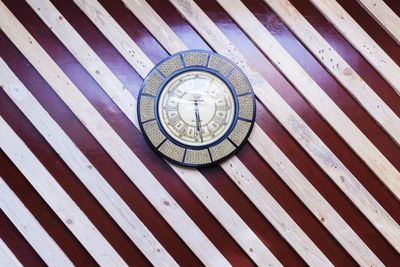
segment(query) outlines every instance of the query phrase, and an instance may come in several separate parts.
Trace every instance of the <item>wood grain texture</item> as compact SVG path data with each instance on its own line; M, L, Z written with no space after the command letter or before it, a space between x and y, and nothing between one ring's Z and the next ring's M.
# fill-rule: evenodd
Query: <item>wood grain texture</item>
M400 174L396 169L372 143L365 136L349 118L344 113L328 96L308 74L290 55L243 4L240 0L229 1L223 0L216 0L225 10L260 48L292 83L310 103L350 146L393 193L396 197L400 199ZM400 125L400 119L395 122Z
M0 147L7 155L46 201L47 203L70 230L80 241L99 264L122 266L127 266L123 260L110 245L85 215L54 179L52 176L29 149L7 124L1 116L0 118Z
M281 224L275 223L274 225L277 230L285 237L304 259L307 262L311 264L319 264L321 260L327 264L329 262L321 252L295 223L295 222L286 217L278 203L272 201L268 203L281 213L283 217L279 218ZM171 50L168 52L174 53L187 48L172 32L168 27L162 27L158 33L163 32L169 34L162 34L162 42L167 44ZM157 16L147 3L138 1L134 2L130 1L126 1L125 4L132 12L143 14L142 19L149 18L153 18ZM286 228L281 228L280 225L284 222L288 224L296 234L303 237L302 239L298 239L297 242L293 242L287 234ZM184 180L186 184L191 184L187 178L190 173L192 177L201 176L196 172L191 172L179 170L178 168L174 167L179 175ZM202 201L208 207L212 206L209 194L211 188L207 189L201 194L206 196ZM121 34L118 39L120 40L117 44L123 43L128 44L133 41ZM103 33L111 41L116 39L109 35L106 29L98 25L99 28ZM152 25L160 29L160 24L165 22L158 20L153 20L154 24ZM276 218L271 218L268 213L264 212L263 214L267 219L276 221ZM135 50L135 54L144 57L144 55L142 51ZM218 219L224 226L225 221L229 221L229 219ZM222 203L222 199L218 199L214 199L214 203ZM249 196L253 194L251 189L247 191L247 195ZM230 177L234 178L231 172L227 172ZM200 188L205 187L199 184L195 188ZM262 203L256 203L256 206L260 207ZM129 117L131 113L123 112ZM102 14L103 10L97 12L97 14ZM125 58L128 62L132 59L129 58ZM192 181L200 178L191 178ZM103 17L110 17L107 15L103 15ZM137 47L134 44L130 47ZM253 202L259 199L252 199ZM138 74L143 71L138 70ZM265 196L268 200L269 195ZM108 19L103 22L107 23ZM68 40L64 39L64 43ZM133 99L130 103L134 103ZM254 247L250 249L254 251ZM117 31L122 33L122 30ZM231 227L227 226L228 230ZM309 251L312 247L312 252Z
M311 25L289 1L285 0L272 1L264 0L285 23L293 32L300 41L312 52L314 56L343 86L363 107L376 121L393 139L398 144L400 144L400 119L388 106L356 72Z
M318 164L332 179L385 237L393 246L396 250L400 251L400 238L394 237L396 235L400 235L400 227L375 199L368 192L346 167L329 149L315 133L311 129L293 110L272 87L261 75L251 69L243 56L198 6L193 1L179 0L169 0L180 12L199 32L211 46L219 52L232 60L241 67L249 78L257 97L282 124Z
M46 263L49 266L73 266L72 263L60 248L42 227L14 193L7 185L0 176L0 207L3 211L18 229L25 238L31 245ZM14 257L14 259L10 258L10 263L14 260L14 264L18 262ZM9 264L2 265L0 261L0 264L2 266L9 266ZM0 254L0 260L2 257Z
M178 204L228 263L235 266L253 266L265 256L260 248L265 247L285 266L298 266L332 264L336 266L379 265L394 266L400 259L400 255L375 225L360 210L350 196L331 177L343 172L326 174L337 166L328 162L323 169L320 163L335 156L356 181L347 187L363 185L363 191L387 213L395 223L400 224L399 201L341 137L310 104L285 74L251 38L244 27L215 0L194 0L220 32L214 32L212 24L209 30L214 39L205 36L202 27L192 23L169 1L145 0L109 0L83 1L94 14L94 21L73 1L2 0L11 12L73 83L102 117ZM257 100L257 123L249 139L235 156L219 165L191 172L174 170L151 149L136 126L136 97L146 72L169 54L188 49L215 50L221 32L237 50L231 54L242 56L250 70L268 83L259 87L261 92L273 88L287 105L274 112ZM128 265L151 266L151 260L138 247L121 225L130 215L121 219L110 211L124 204L129 207L124 215L132 211L177 264L184 266L200 266L204 264L164 217L143 194L92 134L92 128L87 128L46 81L43 76L4 32L0 30L0 55L9 67L6 77L21 80L48 116L25 114L30 105L23 105L7 92L8 78L0 91L0 114L12 129ZM273 37L307 73L340 109L362 132L395 168L400 171L399 147L393 133L400 113L399 95L310 1L292 0L288 1L242 0L244 4ZM97 266L97 262L0 148L0 176L75 266ZM398 65L400 58L396 53L399 44L384 29L377 19L356 1L337 0L339 4ZM0 209L0 237L23 266L47 266L4 212ZM319 154L319 163L309 156L315 152L303 150L310 138L287 131L289 123L281 124L287 106L293 111L332 154ZM46 137L45 126L52 122L59 127L62 138ZM85 164L76 164L63 155L77 155L82 152ZM384 0L389 8L399 15L399 5L396 0ZM98 176L79 170L90 163ZM51 139L71 140L61 147ZM113 197L120 197L122 201L113 206ZM353 73L347 77L343 71L348 67ZM103 27L112 32L103 33ZM82 177L86 174L97 179ZM257 253L250 258L251 250ZM203 24L210 26L206 18Z
M135 0L123 0L126 6L158 39L166 48L171 54L187 48L171 29L168 26L154 11L145 1ZM270 213L264 210L265 205L261 201L271 200L269 195L252 176L250 172L243 169L243 165L234 157L221 164L222 167L237 184L238 176L244 178L245 175L248 183L256 184L255 188L250 186L244 191L243 186L239 186L253 202L262 212L268 220ZM349 229L346 239L350 236L354 240L343 242L344 246L348 248L350 253L361 263L369 263L380 262L358 237L341 218L334 221L342 221L344 225L339 224L331 228L334 234L339 236L339 242L345 238L341 234L343 228ZM262 130L256 125L249 140L250 142L270 164L274 167L276 162L281 162L282 158L266 155L264 151L271 151L270 155L281 155L279 150L270 140L266 134L262 133ZM311 187L310 190L314 189L313 195L321 197L318 201L312 201L306 202L312 211L316 209L312 203L326 203L330 213L336 214L331 207L315 190L310 183L300 182L305 184L300 187ZM302 190L298 190L294 185L295 193L299 195L301 200L305 195ZM247 174L240 176L238 172L232 171L237 167ZM290 235L285 238L296 248L296 243L301 244L301 242L290 242ZM297 177L303 177L297 170ZM284 236L286 231L282 230L280 231ZM255 197L254 193L259 196L260 200ZM283 180L287 174L283 174ZM308 254L307 248L304 252ZM242 181L243 185L247 183ZM290 220L281 220L287 222ZM299 253L303 255L300 249ZM271 156L274 160L270 160ZM307 257L303 258L307 261ZM265 144L264 140L268 141ZM271 206L271 203L267 206ZM276 218L270 218L273 220ZM290 162L288 159L285 160Z
M215 247L198 228L171 196L159 183L151 173L128 147L118 135L100 115L70 80L52 60L43 49L12 15L3 4L1 25L2 29L28 59L43 76L56 92L94 136L132 181L150 201L160 213L203 261L213 263L227 264L226 259L217 251Z
M40 5L36 2L35 4L31 2L32 7L46 22L61 40L87 69L92 76L104 89L136 127L139 129L137 122L136 113L132 112L132 107L136 112L136 100L130 95L118 95L119 91L115 89L120 88L124 89L122 85L105 65L65 20L59 20L60 15L54 7ZM264 262L277 262L267 250L264 245L259 242L257 238L244 223L229 207L213 188L201 176L197 171L192 174L185 172L184 174L174 167L182 179L195 193L199 198L225 227L246 251L250 251L249 255L260 264ZM96 14L107 18L111 17L107 14L103 14L105 11L95 5L94 1L92 8L97 10ZM134 53L148 61L142 51L135 48ZM119 37L121 43L129 44L131 41L123 36ZM235 234L248 231L246 240ZM202 179L202 183L193 184L193 179ZM51 23L49 16L54 17L57 23ZM211 200L215 202L221 203L219 206L211 205ZM107 23L109 19L105 19L102 23ZM92 62L96 62L94 70ZM131 47L137 47L134 43ZM100 72L102 78L98 78ZM142 69L137 71L141 73ZM234 222L233 225L228 222ZM125 89L121 91L127 92ZM319 250L314 246L317 251Z
M258 138L253 134L250 138L253 143L255 148L293 191L330 232L337 240L360 265L382 265L380 261L351 228L339 215L334 209L320 194L296 167L285 155L283 152L278 149L271 139L256 126L253 132L259 132L263 138Z
M397 74L400 73L400 68L387 54L357 23L335 0L312 0L312 2L320 11L335 27L368 61L382 76L392 87L400 96L400 76Z
M390 8L384 1L380 0L357 0L360 5L370 14L375 18L375 19L389 35L391 35L394 40L400 45L400 17L394 12Z
M65 133L56 123L9 68L0 57L0 86L21 110L30 121L55 150L92 194L102 205L124 231L149 260L149 261L158 266L176 266L177 264L174 260L122 199L106 181L92 164Z

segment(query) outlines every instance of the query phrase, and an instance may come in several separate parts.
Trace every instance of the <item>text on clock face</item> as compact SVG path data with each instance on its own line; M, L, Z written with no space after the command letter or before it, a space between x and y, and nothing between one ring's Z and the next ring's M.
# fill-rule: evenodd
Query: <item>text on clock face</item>
M165 131L173 138L177 141L187 145L198 146L206 145L214 142L222 137L229 129L233 122L234 114L234 100L231 92L227 85L219 78L211 73L200 71L190 71L179 74L168 82L161 93L158 104L158 110L160 121Z

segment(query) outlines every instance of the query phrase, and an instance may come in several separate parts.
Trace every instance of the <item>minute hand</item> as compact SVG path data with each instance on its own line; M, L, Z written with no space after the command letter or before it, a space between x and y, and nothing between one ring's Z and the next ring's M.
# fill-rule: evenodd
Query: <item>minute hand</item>
M196 99L194 102L195 110L196 126L197 130L199 133L200 139L202 143L203 141L203 139L201 129L201 122L200 117L198 103Z

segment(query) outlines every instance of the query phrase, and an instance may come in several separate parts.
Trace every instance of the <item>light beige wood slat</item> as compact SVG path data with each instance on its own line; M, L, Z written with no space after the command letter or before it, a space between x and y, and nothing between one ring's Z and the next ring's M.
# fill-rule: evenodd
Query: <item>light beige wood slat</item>
M301 244L303 238L293 226L300 227L287 215L287 221L282 221L281 211L277 209L271 204L276 202L261 184L244 165L237 157L233 157L232 159L221 164L222 168L230 175L236 184L251 200L257 207L264 216L268 217L273 226L279 225L278 227L285 231L284 238L291 244ZM371 266L384 266L381 262L345 222L338 216L336 212L329 214L333 209L312 186L306 184L309 193L317 193L311 198L318 201L323 200L320 206L320 211L314 215L321 220L324 225L331 224L332 226L326 228L344 232L349 236L337 235L335 231L331 231L335 238L346 248L359 264ZM311 250L301 251L306 254L305 258L307 263L311 266L321 266L314 264L321 260ZM299 182L299 178L294 181L287 183L293 187L303 186ZM283 156L283 161L277 162L282 166L287 163L288 159ZM303 202L309 204L308 199ZM265 142L265 140L259 140L259 142ZM296 171L298 170L287 164Z
M280 206L276 203L271 201L269 205L275 207L276 213L280 215L280 223L276 223L275 226L281 233L286 238L290 241L294 240L288 236L286 229L280 227L284 222L288 222L288 224L301 239L296 243L292 243L297 251L305 258L305 260L311 264L322 264L326 265L330 262L305 234L290 218ZM190 172L188 171L180 171L179 168L174 168L187 185L192 183L189 181L202 181L196 185L196 188L204 188L203 193L202 192L203 198L202 202L210 209L213 214L213 203L220 202L223 200L219 197L212 201L210 201L210 190L206 188L201 184L204 179L197 171ZM127 104L119 103L120 101L129 102L136 106L136 101L131 95L130 98L116 97L114 92L108 95L114 99L116 103L123 111ZM125 49L129 43L134 42L125 36L127 35L122 35L117 39L121 41L115 43L119 49ZM228 216L224 218L219 215L220 219L217 218L225 228L234 230L227 222L232 221ZM71 47L71 51L74 50L72 46L76 45L76 41L78 37L72 39L76 40L72 43L68 42L69 39L66 34L63 40L64 44L69 43L65 46ZM132 118L132 113L129 109L124 111L125 115L135 124L136 122L136 118ZM146 57L141 50L134 50L135 45L131 45L132 49L135 53L136 57ZM81 64L88 65L86 57L82 57L80 53L76 53L75 57L80 58ZM113 38L107 34L107 32L103 27L99 27L105 34L109 36L109 39L113 40ZM246 250L252 250L254 253L254 248L252 248L241 246ZM94 52L85 49L84 55ZM182 47L185 45L179 41L175 42ZM93 77L96 79L95 70L91 71ZM115 76L111 79L107 78L108 75L105 75L104 79L111 80L115 79ZM115 22L111 22L115 24L113 28L120 27ZM90 62L98 61L99 60L90 58ZM128 57L128 62L136 59ZM189 174L195 178L188 180ZM57 27L52 26L53 30L57 31ZM122 42L125 47L118 47ZM176 46L175 43L170 45L170 48ZM111 89L104 89L107 91L114 91ZM122 32L122 29L118 29L117 32ZM68 37L75 36L70 34L69 32ZM107 71L106 73L110 73L111 76L113 74ZM97 12L98 16L101 12ZM164 37L168 36L164 33ZM137 71L141 73L145 71ZM235 239L241 240L239 237ZM114 39L117 36L113 35ZM104 77L104 71L102 71L103 75ZM268 202L270 198L267 197ZM253 176L248 179L254 178ZM243 244L245 241L241 241Z
M371 15L375 18L375 19L390 36L400 45L400 19L398 15L382 0L357 0L362 7Z
M0 58L0 86L53 148L86 187L105 209L121 228L129 237L149 260L153 264L157 266L176 266L178 265L158 241L111 186L107 182L81 151L51 117L34 97L9 68L4 61Z
M123 86L102 61L84 41L65 19L59 20L61 14L47 1L34 1L28 0L32 7L80 62L121 109L134 125L139 129L136 117L136 113L131 111L132 107L136 112L136 101L123 87ZM252 251L251 256L255 259L259 258L259 262L263 263L272 260L267 257L272 257L265 247L237 215L233 211L198 171L193 174L187 173L183 175L178 172L181 178L196 194L199 198L210 210L222 224L226 228L245 250ZM141 54L145 57L142 51L133 49L136 55ZM236 233L248 232L246 239L242 239L243 234ZM304 241L308 250L312 245ZM202 183L196 183L190 182L195 179ZM217 206L209 203L221 203ZM143 61L149 61L146 57Z
M76 204L56 181L54 178L10 127L1 116L0 118L0 147L15 165L61 220L100 265L109 266L128 266L85 215ZM53 254L50 259L53 259Z
M1 238L0 239L0 266L11 267L22 267L22 265L12 252L7 246ZM0 178L1 180L1 176Z
M181 0L169 0L208 43L212 47L221 54L229 58L242 68L248 77L258 98L271 112L300 144L324 171L339 187L370 221L397 250L400 251L400 227L396 222L368 192L363 186L346 167L298 115L271 86L260 74L252 70L245 58L231 42L226 37L202 10L192 1Z
M138 57L134 52L141 49L135 44L129 43L125 43L123 39L121 40L118 36L124 36L124 39L129 39L129 37L125 31L115 22L109 13L105 11L102 7L97 1L85 0L73 0L76 5L89 17L96 26L101 26L103 31L108 32L107 37L114 46L119 49L118 51L126 58L131 58L130 64L137 70L141 77L145 77L152 68L154 64L149 60L151 59Z
M18 230L48 266L74 266L73 264L60 248L42 227L39 223L0 176L0 208L12 222ZM0 124L4 127L9 127L3 124L5 123L0 116ZM2 257L0 252L0 266L9 266L9 265L1 265Z
M379 259L353 230L340 216L336 211L323 197L307 179L287 157L259 127L255 126L253 133L258 133L258 135L254 134L250 135L250 140L255 148L260 154L270 165L273 169L285 182L297 196L308 208L321 223L336 239L355 260L360 266L379 266L383 265Z
M188 50L188 48L178 36L172 30L167 23L162 20L159 16L146 1L142 0L121 0L124 4L144 25L151 33L170 54L176 53L180 51Z
M336 131L347 143L353 150L376 175L391 191L400 200L400 174L396 169L372 143L328 96L299 64L280 44L246 7L240 0L216 0L223 8L238 24L263 52L292 83L297 89L319 113Z
M400 96L400 68L386 53L357 23L335 0L310 0L314 5L337 30L352 44L354 48L360 52L364 57L376 70L392 87Z
M329 44L312 26L292 4L287 0L264 0L271 8L285 23L297 37L313 54L325 67L342 85L363 107L375 120L391 137L400 146L400 119L355 71Z
M0 25L3 31L19 49L59 96L74 113L83 124L92 134L126 174L182 239L205 264L223 266L230 265L227 261L190 218L179 205L129 148L118 135L83 95L37 42L2 3L0 10Z
M255 127L249 139L250 143L258 150L260 154L274 169L318 219L324 218L322 223L353 257L362 265L381 265L380 261L349 226L319 193L261 129L256 123ZM180 39L146 2L139 0L123 0L126 6L145 26L161 43L164 47L168 47L168 53L174 53L187 48ZM235 172L227 171L234 182L238 183L242 177L241 186L239 186L260 210L264 209L263 213L266 218L273 222L274 220L270 215L266 215L266 211L264 206L273 207L272 201L267 205L263 205L262 201L266 201L269 197L259 193L263 191L259 186L253 175L243 176L239 176L236 170L241 169L240 163L234 158L220 165L224 168L228 165ZM274 225L278 230L285 237L284 228ZM280 225L285 222L290 220L282 219ZM255 202L254 198L260 198ZM290 238L287 238L292 245ZM275 206L274 210L279 210ZM247 186L250 188L243 188Z
M229 223L232 218L228 213L220 213L217 220L223 225L228 232L238 243L254 262L259 266L282 266L282 265L269 250L263 249L255 240L253 231L248 227L239 227L234 224L236 223ZM180 177L190 177L184 181L190 188L197 188L198 192L202 195L202 203L214 214L212 206L217 206L226 201L218 194L213 194L213 186L204 186L204 178L200 172L192 168L182 168L171 164L171 166ZM327 266L326 261L322 260L319 257L318 262L323 262Z

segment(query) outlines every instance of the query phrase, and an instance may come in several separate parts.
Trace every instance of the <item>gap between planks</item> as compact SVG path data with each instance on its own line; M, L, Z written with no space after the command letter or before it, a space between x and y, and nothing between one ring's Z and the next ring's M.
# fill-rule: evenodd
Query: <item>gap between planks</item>
M397 223L363 186L336 156L286 102L282 98L260 74L252 70L248 64L245 58L209 18L193 1L181 0L169 0L175 7L199 33L208 43L212 47L219 53L229 58L242 68L249 78L255 92L259 99L280 122L324 171L338 186L360 210L395 249L400 252L400 227ZM151 32L156 35L154 31Z
M46 5L44 7L44 2L40 2L40 6L39 4L34 2L30 1L31 5L34 10L38 10L37 12L48 25L48 26L52 28L58 36L70 50L81 62L97 81L103 87L109 88L109 84L105 84L95 73L100 73L104 75L100 76L109 81L111 80L116 82L114 89L117 88L121 88L122 84L118 82L115 76L111 72L104 64L94 53L80 37L65 20L61 21L58 19L60 15L57 10L53 6L49 11L50 7ZM311 255L314 254L309 252L310 248L314 249L315 245L307 241L309 240L305 234L301 230L297 225L293 225L293 228L297 231L299 231L301 235L306 241L301 243L304 243L304 250L307 250L307 253ZM118 105L121 107L129 107L136 106L134 99L131 95L130 97L131 101L131 105ZM84 54L94 54L95 58L91 58L90 60L84 60L87 58L81 56ZM176 171L182 173L181 176L186 177L190 173L187 171L183 172L176 167ZM283 216L284 217L282 221L288 221L289 218L282 208L279 211L284 213ZM96 62L97 71L90 67L91 66L90 62ZM126 110L125 108L125 113L129 119L131 113L132 114L130 109ZM113 96L109 94L112 99L126 99L119 97L115 98L115 91ZM70 43L71 36L73 36L74 41ZM43 14L43 10L46 10L47 15ZM82 50L83 45L88 49ZM194 177L197 175L195 173L190 175ZM210 202L207 206L213 205ZM114 90L111 87L109 90L110 91ZM135 121L132 117L130 121ZM82 53L77 53L76 51L80 51ZM202 186L199 183L198 187ZM62 27L63 25L68 27ZM81 51L85 51L83 54ZM143 60L146 62L147 60ZM99 65L101 66L99 69ZM96 13L98 15L100 14Z
M75 56L105 91L109 91L109 95L123 111L128 118L136 125L136 119L131 117L132 113L130 109L123 109L123 107L136 106L136 100L131 96L128 98L117 96L115 90L109 89L102 79L111 80L115 81L115 87L121 88L121 84L110 71L85 43L86 48L84 54L92 54L94 58L87 60L78 51L76 45L81 43L79 51L82 51L84 41L76 32L70 29L70 25L68 25L68 31L64 26L62 30L49 22L51 20L42 14L42 19L48 21L48 26L52 28L64 44ZM309 263L327 262L327 260L319 250L297 225L290 218L281 207L277 203L271 202L270 205L276 207L277 213L280 214L280 222L289 222L296 235L303 239L290 242L293 239L298 237L292 237L286 233L285 229L281 229L279 222L273 223L278 230L295 248ZM104 19L110 17L101 7L93 1L85 1L86 5L93 4L90 8L86 6L86 13L91 14L88 10L96 10L95 15L103 17L102 22L98 27L108 36L108 38L115 41L117 49L124 49L126 55L126 50L135 52L135 55L141 54L144 58L138 58L142 62L149 62L148 58L144 56L143 52L138 49L136 45L131 45L132 51L127 44L132 41L127 37L124 41L125 34L122 29L117 26L116 22L112 21L109 26L105 26L110 19ZM178 169L180 168L173 167L181 177L185 177L191 172ZM146 68L150 66L147 64L138 70L138 73L146 73ZM130 61L137 62L137 58L128 57ZM102 77L97 76L95 71L103 73ZM112 33L103 29L112 29ZM121 34L122 38L117 36L116 32ZM74 40L72 43L70 36L74 36ZM90 62L97 62L94 67ZM94 16L90 18L94 21ZM212 201L207 206L212 205ZM138 68L132 64L134 68ZM127 103L120 103L124 101ZM127 105L129 101L131 104ZM194 172L192 175L195 176Z
M252 13L247 8L240 0L216 0L231 17L244 31L249 37L275 65L296 88L302 95L364 162L397 198L400 199L400 174L397 170L345 114L329 97L300 65L280 44Z
M65 267L70 266L74 266L73 264L56 243L48 234L15 194L0 176L0 208L6 215L18 230L48 266L61 266ZM0 254L0 266L11 266L8 264L2 265L1 261L6 259ZM5 121L0 116L0 124L4 127L10 127L5 125ZM12 259L10 256L10 264ZM9 131L11 133L10 128Z
M0 86L46 140L74 173L85 186L139 249L149 260L153 264L157 266L176 266L178 265L147 228L133 212L129 207L108 183L75 144L61 128L51 117L29 91L16 76L0 57Z
M358 3L369 13L394 40L400 45L400 18L384 1L380 0L357 0Z
M22 265L13 253L7 246L4 241L0 238L0 266L15 267L22 267ZM0 179L2 179L1 176Z
M341 228L341 229L345 228L348 229L348 234L352 237L348 238L346 238L351 241L349 242L347 241L348 244L350 244L354 243L354 245L347 245L346 244L346 239L342 239L341 239L347 248L350 246L350 248L354 246L355 250L353 249L353 254L356 255L360 255L365 258L364 263L368 262L369 258L371 258L373 263L373 261L379 262L379 260L376 261L373 254L352 231L351 228L343 222L345 225L340 226L342 225L339 224L338 229ZM92 75L98 82L103 87L105 87L104 82L103 84L98 80L98 76L94 75L94 73L99 73L98 69L100 69L100 73L102 73L104 78L108 80L115 80L115 77L109 77L109 70L107 69L103 70L103 67L99 68L99 66L103 66L103 63L97 59L96 55L94 54L94 58L90 58L90 62L99 62L90 68L90 63L81 58L80 61ZM76 35L76 31L72 33L68 31L66 32L59 29L53 24L48 24L48 26L52 26L53 32L54 30L56 34L70 50L78 59L79 61L79 53L74 53L74 48L70 46L74 44L77 45L78 41L77 43L76 39L82 40L79 36L72 38L72 39L76 40L71 44L72 43L67 41L70 39L65 37L68 36L72 36ZM182 42L180 42L180 39L170 37L177 37L173 34L171 34L166 30L162 28L160 32L162 33L165 38L169 38L172 42L168 42L166 43L171 45L169 49L174 49L177 51L181 50L185 50L186 48ZM117 38L119 36L111 35L111 37L107 37L110 39L114 41L118 40L119 38L119 41L116 46L121 49L129 49L129 46L125 46L130 42L128 40L124 40L124 36ZM130 105L124 104L124 101L120 102L118 102L122 100L120 99L127 99L124 97L118 96L117 93L118 91L110 92L113 90L110 90L109 95L118 105L118 106L123 107L123 106L127 107ZM261 186L254 182L255 183L252 183L257 185L251 189L247 191L247 195L250 196L252 195L251 192L256 192L261 188L256 186ZM255 203L268 219L265 209L261 208L260 201L257 203ZM131 1L125 1L125 4L132 9L132 5L135 4ZM136 103L134 99L130 95L131 103L131 107L132 105L136 106ZM135 55L142 54L137 51L134 50L138 48L134 46L133 47L132 51L135 51ZM143 70L136 70L140 73L146 73L146 70L143 66ZM137 58L134 59L129 57L126 59L131 61L136 62ZM129 113L126 115L132 120L133 118L129 115L128 114L133 114L128 110L129 111L124 114ZM228 162L234 163L234 165L236 165L240 164L240 161L236 163L234 160ZM149 62L148 61L147 59L143 60L143 58L139 58L139 61L145 62ZM250 180L253 179L252 181L257 181L254 177L250 176L250 172L249 174ZM159 21L154 21L154 26L159 25ZM233 177L232 173L231 175L230 173L231 178L237 181L237 177ZM338 215L337 213L333 212L333 217L337 216L341 219ZM120 87L123 85L119 85L117 81L116 87ZM124 46L119 47L118 44L124 44ZM119 28L117 32L124 32L121 30ZM146 16L146 13L140 12L138 13L143 14ZM144 5L140 6L141 10L143 10L143 6ZM324 203L323 201L319 201L319 203ZM170 51L171 54L175 51ZM94 53L91 51L84 51L89 52ZM145 2L142 4L147 5ZM44 15L38 14L43 17ZM149 18L154 16L148 16ZM328 215L331 212L327 212ZM360 250L355 252L354 251L356 250ZM319 196L321 195L317 194L315 194ZM254 203L254 198L252 200ZM239 165L238 169L241 166ZM265 196L268 198L268 195ZM333 210L328 204L329 207ZM108 21L104 21L102 22L106 22ZM130 53L126 53L124 54L128 54ZM46 20L45 18L42 19ZM133 66L136 68L138 67ZM115 27L112 28L115 29ZM286 160L288 160L287 157ZM40 13L42 12L37 12ZM148 63L147 66L149 65ZM315 189L314 190L317 192Z
M184 212L172 198L144 166L136 156L100 115L96 111L54 62L14 17L8 12L8 20L2 20L2 25L7 35L36 68L64 101L117 163L138 187L143 192L162 215L191 248L195 248L194 252L198 254L205 264L225 265L229 264ZM260 265L265 265L269 263L279 266L279 262L233 210L212 187L209 183L203 182L202 187L195 188L197 197L201 196L203 200L208 196L207 201L215 200L220 205L214 205L212 210L222 223L229 223L235 228L227 228L233 237L238 241L253 260ZM188 179L186 183L191 187L196 184ZM13 38L16 31L20 33L19 38ZM239 233L247 233L243 236Z
M161 185L158 181L128 147L118 135L100 115L69 79L48 55L45 51L1 2L2 6L1 9L0 23L2 29L6 34L67 105L83 124L110 155L131 180L153 205L161 215L170 225L199 258L205 264L212 264L224 266L230 265L227 261L171 196Z
M318 201L303 201L319 220L322 216L324 204L326 204L325 214L331 214L332 219L329 221L340 222L337 225L328 223L324 225L338 240L351 255L361 264L371 264L375 262L380 263L378 259L334 210L318 192L305 178L290 161L256 124L249 141L258 150L260 154L275 170L301 199L308 199L308 194L304 194L303 188L312 191L312 195L317 197ZM167 50L170 54L187 49L183 43L169 27L145 1L135 0L122 0L126 6L145 26ZM296 182L294 178L296 176L303 181L299 184L306 183L306 185L300 186ZM224 166L234 164L230 167L236 168L233 160L228 160ZM317 207L316 203L321 204L321 206ZM271 151L271 153L265 153L265 151ZM346 228L347 234L343 233ZM234 180L236 183L237 179L235 176ZM129 61L130 57L125 59ZM266 140L266 143L260 140ZM251 183L256 184L253 180ZM126 39L123 43L127 43ZM123 47L118 48L123 50Z
M128 266L111 246L108 242L69 196L23 142L15 133L1 116L0 118L0 147L21 172L30 183L61 220L87 250L90 254L100 265L111 266ZM62 263L62 254L60 253L55 257L59 257ZM54 255L47 254L49 257Z
M362 28L345 10L336 0L310 0L313 4L338 31L348 40L357 51L361 53L364 57L376 70L392 87L400 96L400 68L386 53Z
M263 0L280 18L303 44L325 68L355 99L383 129L387 132L394 142L400 145L400 119L389 107L356 72L333 48L288 0Z

